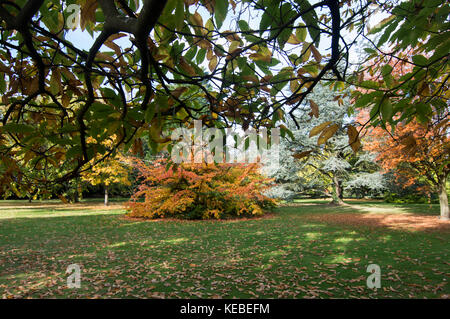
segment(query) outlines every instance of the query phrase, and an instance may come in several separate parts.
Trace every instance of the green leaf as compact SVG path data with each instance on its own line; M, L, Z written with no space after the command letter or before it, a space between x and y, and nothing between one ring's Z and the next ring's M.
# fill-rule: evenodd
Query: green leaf
M114 112L114 109L109 105L103 104L98 102L94 102L91 106L90 109L93 113L92 119L93 118L102 118Z
M384 93L380 92L375 91L377 92L372 92L368 94L361 94L357 99L354 106L355 110L357 108L362 108L367 107L375 103L377 103L377 98L381 96Z
M389 87L391 86L393 81L392 74L393 67L388 64L386 64L382 66L381 70L383 78L387 86Z
M296 0L295 2L299 4L301 12L302 11L309 11L301 16L302 19L305 23L308 29L308 33L309 33L313 41L317 48L319 46L320 38L320 29L318 23L318 18L316 13L315 10L310 10L312 6L311 5L307 0Z
M416 55L412 57L413 62L418 65L420 66L424 66L428 64L428 62L427 58L422 55Z
M241 20L238 22L239 28L243 31L249 31L250 29L250 28L248 24L245 20Z
M430 117L432 114L432 108L427 104L420 102L422 103L417 103L415 106L418 120L422 123L426 123L429 121Z
M175 20L176 28L179 32L183 27L184 23L184 4L183 0L176 0L177 2L175 12Z
M307 32L306 28L304 23L299 23L299 24L296 30L296 35L297 39L301 42L304 42L306 40Z
M146 123L150 123L153 118L154 118L155 112L155 104L153 103L151 103L147 108L145 112L145 119Z
M383 45L389 38L391 34L396 28L399 22L398 20L394 20L390 22L389 21L389 26L387 27L382 35L379 40L377 46L379 47Z
M272 22L273 21L271 15L267 13L267 10L262 16L259 27L260 31L261 30L260 34L261 33L268 29Z
M378 89L379 88L379 84L377 82L369 80L366 80L361 82L361 86L364 88L374 89Z
M6 88L6 82L4 78L5 77L0 77L0 93L4 94L3 93L5 92Z
M5 125L0 127L0 131L4 132L15 133L31 133L35 131L34 127L29 125L16 123L9 123Z
M381 107L381 112L382 118L384 122L390 122L392 119L393 112L393 108L391 102L388 100L390 99L384 99L380 107Z
M81 152L82 150L80 145L76 145L72 147L66 152L66 157L67 159L71 159L77 157L81 157L75 155L81 155Z
M369 48L364 48L364 51L369 54L373 54L377 52L375 49Z
M204 59L205 59L206 53L207 51L204 49L200 49L197 54L196 59L197 64L199 64L203 63Z
M220 29L227 15L228 9L228 4L229 4L228 0L216 0L215 5L215 20L218 28Z
M192 46L186 53L184 56L185 59L188 60L192 60L195 56L197 52L197 48L196 46ZM206 54L206 51L205 52Z

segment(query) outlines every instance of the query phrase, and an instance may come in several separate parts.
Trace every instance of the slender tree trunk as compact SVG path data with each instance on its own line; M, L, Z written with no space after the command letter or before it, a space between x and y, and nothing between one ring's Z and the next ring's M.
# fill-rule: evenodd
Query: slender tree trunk
M108 186L105 185L105 194L104 203L106 207L109 203L108 200Z
M74 203L79 203L80 201L80 191L79 193L80 187L80 180L81 179L77 178L75 180L75 189L74 193L73 198Z
M343 200L343 194L342 181L338 180L338 185L337 183L338 191L338 196L341 201Z
M333 181L333 185L332 204L340 205L344 204L343 199L342 201L343 197L341 183L336 175L334 175L332 179Z
M78 177L75 181L75 189L73 193L73 202L75 203L79 203L80 199L79 188L79 181Z
M439 189L439 193L440 213L440 219L446 220L450 220L450 213L449 209L448 198L446 190L446 182L447 176L444 175L441 179L440 182Z

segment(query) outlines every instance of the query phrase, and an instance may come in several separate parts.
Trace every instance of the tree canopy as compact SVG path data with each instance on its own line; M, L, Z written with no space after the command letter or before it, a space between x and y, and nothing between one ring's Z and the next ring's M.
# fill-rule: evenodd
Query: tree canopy
M371 94L356 94L357 106L374 105L372 119L381 114L381 124L391 121L389 115L399 112L407 119L422 114L423 104L431 103L437 112L447 111L448 50L449 46L448 27L449 3L444 1L351 1L326 0L314 2L305 0L278 1L266 0L119 0L115 1L101 0L19 0L0 2L0 90L2 97L0 108L0 146L2 185L8 185L30 171L21 169L26 164L42 174L32 173L43 182L56 182L70 179L116 152L119 147L140 151L144 135L155 152L168 146L171 140L164 133L178 126L189 126L192 119L201 119L205 125L223 128L237 125L254 128L280 126L289 115L296 124L294 113L304 102L319 82L328 81L337 91L352 83L369 90ZM382 76L379 80L359 81L365 69L356 70L352 65L352 49L360 38L368 39L374 48L367 48L369 59L388 59L393 56L412 65L412 70L403 78L395 81L390 78L388 67L378 63L368 71ZM89 50L80 50L71 30L78 27L90 34L93 40ZM389 16L377 26L368 30L369 18L378 12ZM418 90L426 92L424 99L415 100L410 94ZM107 147L102 142L114 133L117 137L114 144ZM351 128L352 143L357 143L358 134ZM407 55L397 55L398 50L413 48ZM59 174L48 175L44 172L56 167ZM286 126L281 126L282 134L288 133ZM414 104L413 113L408 103ZM90 138L97 143L87 143Z

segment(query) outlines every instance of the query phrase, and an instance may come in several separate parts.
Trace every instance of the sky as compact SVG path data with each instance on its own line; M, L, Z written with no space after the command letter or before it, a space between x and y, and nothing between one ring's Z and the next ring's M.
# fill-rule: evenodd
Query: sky
M74 30L68 31L66 38L72 42L77 48L88 51L94 42L94 40L87 31L83 31L78 27ZM259 17L256 12L252 12L252 17L250 17L248 12L239 18L249 22L250 28L258 29ZM330 53L331 39L322 37L320 45L318 49L322 53ZM222 29L226 30L232 27L235 16L230 10L223 25ZM114 41L114 42L123 48L130 47L131 43L128 39L128 37L123 37ZM368 24L372 26L377 24L380 21L386 17L386 15L378 13L371 18ZM199 11L205 23L209 19L210 15L203 6ZM342 35L347 39L351 39L356 36L356 32L348 33L346 32ZM351 56L352 59L357 58L357 53L353 49ZM103 45L102 50L111 50ZM190 9L193 14L194 8L192 5ZM307 40L311 41L308 34ZM312 1L313 4L316 1ZM98 36L95 33L94 36Z

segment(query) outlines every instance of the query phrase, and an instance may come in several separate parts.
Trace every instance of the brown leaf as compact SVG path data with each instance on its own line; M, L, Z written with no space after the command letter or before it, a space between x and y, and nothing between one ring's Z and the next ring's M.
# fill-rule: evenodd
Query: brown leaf
M318 139L317 144L320 145L326 143L328 139L332 137L335 134L339 127L336 123L325 128L322 132Z
M311 45L310 48L313 55L315 59L318 63L320 63L322 59L322 55L320 53L315 47L314 45Z
M292 156L297 159L300 159L305 157L309 155L312 151L311 150L309 151L305 151L298 153L293 154Z
M354 152L356 153L359 149L361 144L359 138L359 133L355 127L351 125L349 125L347 129L347 132L349 140L349 144Z
M309 137L312 137L318 134L333 122L329 121L328 121L326 122L321 124L314 127L310 132Z
M185 57L181 57L179 61L179 64L182 69L191 76L193 76L197 75L194 68L190 65L187 62L184 58Z
M179 98L187 89L187 87L179 87L177 88L171 92L171 95L177 98Z
M95 12L97 8L98 4L97 1L93 0L87 0L84 6L83 5L80 11L80 24L82 31L84 31L88 22L95 22Z
M319 108L317 104L312 100L311 99L309 100L310 104L311 112L309 114L311 117L314 116L317 118L319 117Z

